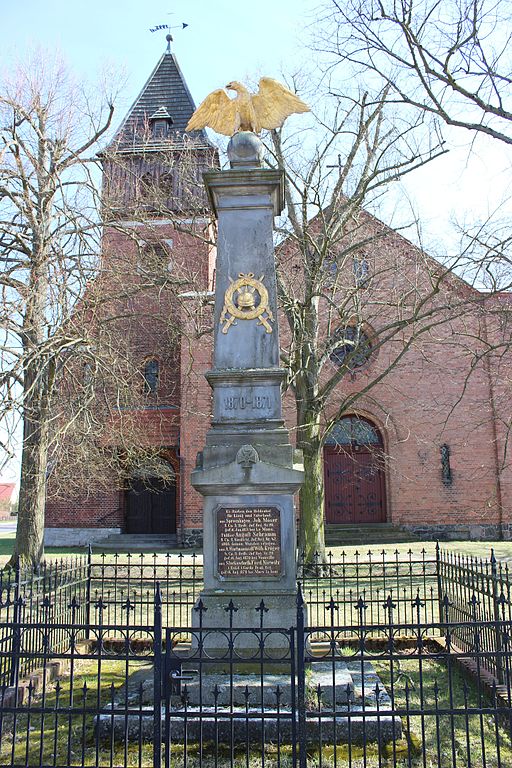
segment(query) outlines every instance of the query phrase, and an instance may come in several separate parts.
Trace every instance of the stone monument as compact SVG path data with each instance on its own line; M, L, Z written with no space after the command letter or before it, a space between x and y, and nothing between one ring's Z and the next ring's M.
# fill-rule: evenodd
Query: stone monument
M192 474L192 485L204 496L204 588L201 594L202 605L207 609L201 619L203 627L221 628L228 625L226 606L231 602L236 607L235 626L247 628L260 625L256 610L264 598L266 628L289 628L295 624L296 565L296 534L294 495L302 483L303 473L301 454L292 447L282 417L281 388L285 373L279 366L279 337L272 221L284 208L282 171L262 168L263 145L252 132L238 132L229 141L230 170L208 172L204 178L212 208L218 219L218 243L214 321L214 346L213 369L205 375L213 390L213 416L204 449L198 456L197 465ZM197 625L196 610L192 621Z
M192 613L192 643L181 646L179 638L166 647L183 673L175 678L187 683L162 714L162 734L168 728L175 743L212 741L216 744L290 742L298 737L294 727L298 697L302 700L304 736L315 743L389 741L402 737L400 717L388 713L391 702L370 665L356 656L348 660L341 657L333 640L317 648L306 685L305 668L296 674L289 630L297 625L297 650L303 622L297 623L296 594L296 536L294 496L303 481L302 455L292 447L282 417L281 388L285 373L279 366L278 320L273 240L273 218L283 210L282 172L262 168L262 142L251 132L237 132L229 142L228 153L232 169L204 174L211 205L218 218L218 246L214 324L214 367L206 376L213 390L213 419L191 480L204 499L204 588ZM98 717L99 733L114 739L154 738L156 713L151 709L148 717L104 714ZM306 712L306 687L309 692L309 703L319 714ZM149 702L154 701L154 685L149 690ZM310 636L302 637L311 653Z

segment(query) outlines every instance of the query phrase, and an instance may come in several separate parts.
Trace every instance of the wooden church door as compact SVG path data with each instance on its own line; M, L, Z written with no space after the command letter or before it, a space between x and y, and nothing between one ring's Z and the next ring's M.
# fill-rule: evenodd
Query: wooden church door
M324 450L325 510L325 520L327 524L381 523L386 521L385 488L385 473L382 438L374 425L360 417L350 416L339 421L330 434Z
M176 532L176 486L165 484L159 477L132 480L130 488L127 493L126 532L130 534L171 534Z

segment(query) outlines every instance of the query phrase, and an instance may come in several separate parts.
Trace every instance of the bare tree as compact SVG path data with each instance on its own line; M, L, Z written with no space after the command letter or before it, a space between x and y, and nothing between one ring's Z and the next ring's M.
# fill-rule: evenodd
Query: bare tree
M330 0L324 7L318 30L318 45L335 59L330 61L334 66L341 61L352 62L356 67L356 72L370 82L376 78L377 87L388 84L391 100L422 110L447 124L483 134L508 144L512 143L512 107L510 41L512 30L511 3L486 0L388 0L350 0L342 3Z
M19 418L23 421L22 458L18 526L14 558L37 564L42 554L45 488L54 385L61 356L84 343L83 335L67 321L95 269L99 242L97 193L94 177L97 161L90 156L110 125L113 113L112 103L96 111L85 93L76 87L60 63L44 61L41 55L27 67L18 69L13 78L2 83L0 97L0 245L2 307L0 318L2 363L0 413L7 440Z
M456 327L460 338L472 339L473 351L484 344L480 308L484 296L474 287L489 260L468 248L456 257L439 263L366 212L392 182L444 153L440 142L421 147L424 136L421 117L413 124L390 119L387 86L377 100L365 94L351 101L337 102L334 120L310 158L302 161L296 136L286 140L283 133L273 132L272 152L276 163L286 171L286 195L288 218L283 224L284 239L278 251L278 289L285 320L282 358L288 370L288 385L294 396L297 415L297 444L304 452L305 480L300 495L300 545L308 561L316 555L324 556L324 500L323 447L336 422L346 413L352 413L401 365L409 352L422 347L427 357L429 346L443 338L448 345ZM466 365L469 373L472 361L468 355Z
M170 482L161 450L168 442L166 435L172 422L178 423L176 408L187 372L182 370L180 358L182 346L189 344L211 326L208 292L198 290L208 284L204 262L196 258L187 266L179 262L173 250L169 250L162 232L152 232L150 222L140 218L137 228L124 227L121 220L104 236L100 267L70 319L73 327L80 328L84 342L70 353L61 355L50 450L51 468L48 484L48 501L74 499L127 487L130 477L138 472ZM205 238L197 231L194 236L195 251Z

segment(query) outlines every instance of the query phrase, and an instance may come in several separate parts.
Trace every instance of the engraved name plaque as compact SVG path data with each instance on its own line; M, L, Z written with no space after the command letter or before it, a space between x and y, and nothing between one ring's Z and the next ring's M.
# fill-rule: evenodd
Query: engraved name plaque
M279 577L282 571L281 558L281 533L280 510L276 507L240 507L234 508L222 507L217 510L217 567L219 576L226 578Z

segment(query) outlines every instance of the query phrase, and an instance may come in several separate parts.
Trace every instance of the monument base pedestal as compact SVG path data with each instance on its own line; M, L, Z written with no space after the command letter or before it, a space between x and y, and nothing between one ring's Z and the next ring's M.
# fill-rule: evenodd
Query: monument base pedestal
M255 593L227 591L220 592L202 592L192 613L193 650L201 648L201 662L204 673L234 672L247 673L265 670L276 673L289 672L293 657L290 628L295 627L297 619L296 593L291 591L273 593L265 590L264 601L261 592Z

